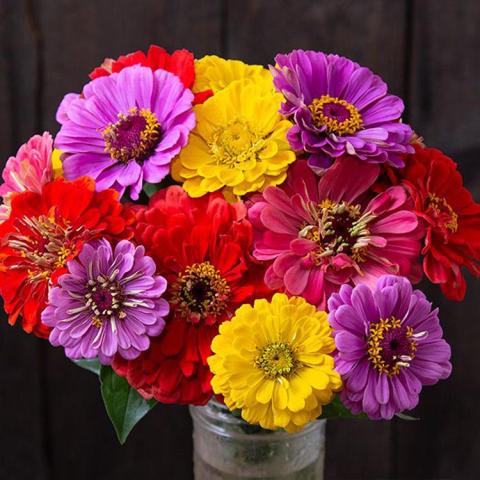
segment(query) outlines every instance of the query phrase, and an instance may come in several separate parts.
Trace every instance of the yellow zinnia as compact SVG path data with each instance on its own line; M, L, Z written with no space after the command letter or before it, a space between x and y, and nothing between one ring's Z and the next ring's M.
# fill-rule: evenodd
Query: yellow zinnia
M278 113L283 96L274 92L266 82L253 83L246 80L236 80L202 104L195 107L197 124L190 136L189 142L172 164L172 176L176 181L183 182L183 186L190 196L199 197L209 192L222 190L226 198L232 201L249 192L261 191L269 185L278 185L286 179L287 168L295 159L295 154L291 149L285 136L292 124Z
M62 161L61 157L63 152L62 151L58 149L54 149L51 156L52 167L54 176L55 179L63 176L63 170Z
M264 82L270 82L270 86L273 90L272 77L271 72L260 65L250 65L238 60L230 60L224 59L215 55L207 55L200 59L195 61L195 81L192 89L195 94L207 90L211 90L214 94L228 86L233 81L245 79L252 81L253 83Z
M264 299L256 300L253 307L247 304L241 306L231 320L223 323L212 343L213 355L207 360L214 376L211 383L215 394L222 394L229 409L241 409L243 420L270 429L283 428L290 432L298 430L321 415L322 406L331 402L335 392L341 389L342 384L340 376L334 369L334 361L331 354L335 347L326 313L320 311L300 297L288 297L284 294L276 293L270 302Z

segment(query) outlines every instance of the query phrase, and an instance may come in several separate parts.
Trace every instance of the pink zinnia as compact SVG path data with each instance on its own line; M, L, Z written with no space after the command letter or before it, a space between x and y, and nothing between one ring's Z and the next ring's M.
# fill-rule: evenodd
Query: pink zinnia
M346 283L375 285L377 278L385 274L405 275L415 281L419 279L420 270L418 261L421 233L415 213L411 209L411 201L403 187L392 187L375 197L367 192L378 176L379 169L377 165L367 164L353 157L342 157L336 161L323 177L317 177L303 160L297 161L290 169L286 183L279 187L269 187L261 195L254 197L248 213L256 232L254 255L259 260L273 260L265 275L265 282L271 289L283 288L288 294L302 296L309 302L324 308L328 297Z
M4 182L0 187L0 194L3 198L4 204L0 206L0 221L6 220L10 213L10 201L12 194L27 191L31 191L37 193L41 193L43 185L53 180L53 170L51 160L53 141L51 136L48 132L44 132L43 135L36 135L29 139L27 143L23 144L18 151L16 156L10 157L6 164L2 175Z

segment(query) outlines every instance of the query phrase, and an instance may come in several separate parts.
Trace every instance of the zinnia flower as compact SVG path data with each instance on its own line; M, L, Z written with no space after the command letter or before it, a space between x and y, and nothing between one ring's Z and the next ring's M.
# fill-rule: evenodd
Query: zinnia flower
M53 180L54 176L52 165L52 151L53 141L51 136L48 132L44 132L42 136L36 135L29 139L28 142L22 145L15 156L8 159L2 174L4 182L0 187L0 194L3 198L4 204L0 206L0 221L7 219L10 213L10 204L11 198L14 193L28 191L40 193L44 185Z
M404 166L404 155L414 150L409 144L413 132L410 127L400 121L404 106L401 99L387 93L387 86L377 75L346 58L335 55L312 51L294 50L289 54L275 56L277 66L271 69L276 87L285 97L281 112L285 115L293 118L295 124L289 132L288 137L293 149L307 152L311 167L322 169L329 167L334 159L346 154L353 155L364 161L372 163L388 163L396 167Z
M241 415L248 422L269 429L283 428L289 432L296 431L322 414L322 406L331 402L335 391L340 390L342 383L339 375L334 369L333 352L334 344L326 313L319 311L300 297L290 297L278 293L273 296L271 303L264 299L256 300L253 306L246 304L239 308L232 319L222 324L218 336L213 340L212 349L215 355L208 359L213 375L212 384L215 394L222 394L229 409L241 409Z
M126 55L121 55L115 60L110 58L106 58L101 66L95 68L89 75L92 80L103 76L107 76L113 73L117 73L130 66L137 65L148 67L153 71L160 69L165 70L174 74L179 77L185 87L191 89L195 78L194 57L192 53L185 49L177 50L170 54L162 47L155 45L150 45L147 54L141 51L137 51ZM195 95L194 104L201 103L207 98L212 95L212 91L200 91Z
M447 378L451 374L450 348L443 338L438 316L438 309L434 310L421 291L413 289L407 278L387 275L380 278L373 291L365 285L355 286L343 285L338 294L333 294L328 301L330 323L334 330L336 348L335 365L345 383L341 396L342 401L355 414L363 411L372 419L391 419L394 414L415 408L422 386L435 384L438 380Z
M252 226L245 218L245 209L242 204L230 205L218 194L211 194L198 199L191 199L179 186L172 186L153 195L149 206L138 211L136 230L136 240L146 247L147 254L155 260L158 272L168 280L167 298L171 307L171 313L162 336L152 341L150 349L135 360L127 362L116 356L113 366L117 373L126 377L130 384L148 398L154 397L161 402L203 404L209 400L212 394L210 383L211 375L207 363L207 357L211 355L210 344L221 323L232 316L237 307L267 293L262 281L264 269L252 261L250 254L252 243Z
M42 314L42 322L48 327L52 328L49 339L53 346L64 346L67 357L74 359L98 357L102 364L110 364L116 352L125 359L133 359L150 347L149 337L160 335L165 324L164 317L168 314L169 306L162 296L166 289L167 283L163 277L155 275L156 267L154 261L149 257L144 255L144 247L135 245L127 240L119 241L114 250L105 238L85 244L77 258L67 264L68 272L59 278L58 286L49 291L49 304Z
M298 160L290 169L287 182L282 187L268 187L264 193L253 198L254 202L249 209L249 217L256 231L254 256L260 260L274 260L266 272L265 281L272 289L283 288L288 294L303 296L309 302L323 308L329 295L345 283L374 285L378 277L387 273L409 275L418 281L421 272L418 262L421 231L405 190L402 186L392 187L374 197L368 194L368 190L377 177L379 168L375 165L367 164L353 157L339 158L321 179L313 173L304 160Z
M214 55L207 55L200 59L195 61L195 72L196 76L192 89L194 93L210 91L214 94L225 88L233 82L237 80L246 80L252 83L261 83L266 82L269 87L273 89L272 76L270 72L261 65L250 65L238 60L225 59Z
M460 301L465 297L466 283L462 271L463 266L476 276L480 276L480 205L474 201L471 194L463 185L463 180L454 161L438 150L431 148L417 148L415 154L408 158L407 167L397 174L414 199L416 212L425 225L427 230L423 251L424 256L423 268L430 281L441 286L442 291L447 298Z
M193 94L183 86L178 77L164 70L152 72L150 68L134 65L109 76L97 78L84 87L82 95L67 95L59 109L57 120L63 125L56 138L56 146L63 151L63 164L64 174L67 179L74 179L80 176L87 175L95 179L97 191L112 187L122 194L129 186L131 199L137 200L144 180L151 183L159 183L169 172L171 160L187 142L189 133L196 122L192 107Z
M289 147L285 134L292 123L282 118L278 111L282 97L266 82L253 83L246 80L239 80L233 82L201 105L195 107L197 125L191 134L189 142L172 165L172 175L176 181L184 182L183 186L190 196L199 197L209 192L221 190L228 199L233 200L249 192L260 191L269 185L276 185L285 181L287 168L295 159L295 154Z
M4 300L4 307L9 317L9 323L13 325L19 316L23 317L22 324L25 331L46 338L50 330L41 324L40 316L46 305L49 289L56 284L59 276L66 272L66 263L77 256L84 243L99 237L114 238L127 238L131 236L132 214L119 203L117 191L111 190L95 193L93 179L82 178L72 182L67 182L62 179L58 179L45 185L40 193L26 192L16 194L12 199L12 208L10 216L0 227L0 293Z

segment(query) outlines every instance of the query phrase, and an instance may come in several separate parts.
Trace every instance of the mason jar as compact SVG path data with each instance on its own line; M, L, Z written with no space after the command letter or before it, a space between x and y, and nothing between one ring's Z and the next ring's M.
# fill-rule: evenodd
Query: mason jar
M263 429L258 426L248 424L237 415L232 413L222 403L212 400L206 406L189 408L193 419L194 463L195 480L229 480L244 479L299 480L323 480L325 449L325 432L326 420L316 420L297 433L288 433L282 430L272 431Z

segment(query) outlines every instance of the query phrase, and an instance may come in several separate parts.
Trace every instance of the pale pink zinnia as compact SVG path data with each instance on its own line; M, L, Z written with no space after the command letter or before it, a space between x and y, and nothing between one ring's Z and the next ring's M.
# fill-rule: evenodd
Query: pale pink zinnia
M377 278L385 274L407 275L412 281L419 281L419 256L421 231L415 214L411 209L411 201L403 187L392 187L378 195L370 194L369 189L378 177L379 169L377 165L367 164L353 157L342 157L336 161L323 177L316 176L304 160L299 160L289 169L287 181L281 187L269 187L260 195L254 197L248 213L255 230L254 256L260 260L273 261L266 272L265 281L270 288L285 290L288 294L302 296L309 302L324 308L330 294L339 290L342 284L362 284L375 285Z
M29 191L41 193L43 185L53 180L54 175L51 160L53 144L53 140L51 136L48 132L44 132L43 135L36 135L29 139L28 142L22 145L15 156L10 157L7 162L2 175L4 182L0 187L0 194L3 198L3 205L0 206L0 222L8 218L10 211L10 202L12 194L25 191Z

